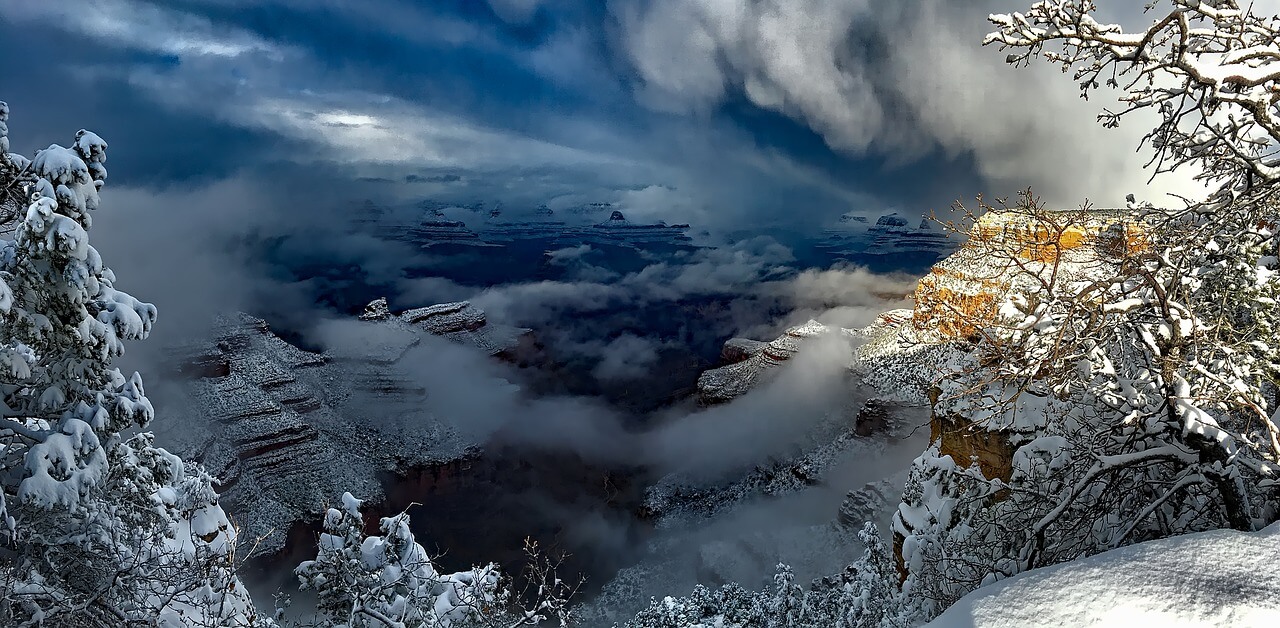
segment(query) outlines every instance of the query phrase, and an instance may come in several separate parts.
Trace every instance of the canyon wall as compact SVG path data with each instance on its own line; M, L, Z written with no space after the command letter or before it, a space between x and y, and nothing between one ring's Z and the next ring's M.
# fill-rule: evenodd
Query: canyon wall
M998 322L998 314L1013 292L1033 302L1044 288L1034 277L1053 278L1055 285L1070 285L1110 269L1148 248L1147 231L1143 223L1126 210L1046 211L1035 216L1018 212L992 212L980 217L969 231L967 241L956 253L938 263L918 285L911 325L919 340L950 346L957 361ZM955 403L948 395L968 396L983 383L975 382L947 392L935 385L929 392L931 448L919 461L929 458L933 467L953 465L958 469L974 469L986 479L1009 482L1014 474L1014 463L1019 447L1040 435L1036 426L1043 427L1048 415L1031 421L1009 421L1000 412L1031 416L1041 399L1019 397L1007 409L975 421L977 408ZM915 532L921 517L930 520L929 495L905 494L896 519L893 542L900 576L905 580L909 569L904 558L904 541ZM925 492L949 490L936 486L925 486ZM975 403L994 402L985 397ZM945 376L949 369L942 369L938 375Z

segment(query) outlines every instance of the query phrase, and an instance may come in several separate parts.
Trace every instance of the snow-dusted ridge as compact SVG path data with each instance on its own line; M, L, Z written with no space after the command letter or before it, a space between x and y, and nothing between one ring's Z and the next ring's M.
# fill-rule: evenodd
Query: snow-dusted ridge
M733 338L726 342L721 354L729 364L706 371L699 377L697 385L700 404L709 405L727 402L742 395L755 386L771 371L791 359L800 350L800 340L816 337L832 331L816 321L811 320L804 324L787 329L780 337L768 343L741 338Z
M953 350L946 337L934 330L917 328L913 323L913 309L897 309L884 312L870 324L861 328L839 328L827 326L813 320L788 329L775 340L767 342L734 337L726 342L721 354L724 365L704 372L698 380L699 401L705 405L724 403L741 396L768 378L771 372L791 359L800 351L803 340L833 333L849 341L851 348L849 370L860 383L872 386L878 399L910 406L927 405L930 388L938 375L943 356Z

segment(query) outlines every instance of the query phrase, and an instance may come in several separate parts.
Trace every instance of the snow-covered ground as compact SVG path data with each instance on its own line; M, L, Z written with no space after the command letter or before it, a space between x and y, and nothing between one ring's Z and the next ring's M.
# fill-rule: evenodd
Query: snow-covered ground
M1028 572L971 592L927 626L934 628L1011 628L1087 626L1148 626L1166 628L1200 627L1273 628L1280 625L1280 523L1275 523L1257 533L1243 533L1231 530L1217 530L1136 544L1086 558Z

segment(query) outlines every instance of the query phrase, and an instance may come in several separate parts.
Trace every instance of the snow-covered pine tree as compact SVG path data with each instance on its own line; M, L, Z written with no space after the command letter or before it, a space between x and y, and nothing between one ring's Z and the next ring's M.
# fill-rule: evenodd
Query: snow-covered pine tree
M106 141L82 129L69 149L53 144L29 161L12 154L3 155L0 188L25 199L26 208L10 240L0 242L0 488L0 623L11 625L76 626L249 626L270 624L259 617L234 572L236 532L219 505L209 477L202 469L156 447L146 428L154 413L137 372L128 378L111 364L123 351L125 341L146 338L156 318L156 308L115 288L116 278L89 241L90 212L98 207L100 190L106 178ZM8 107L0 102L0 122L7 122Z
M327 624L336 628L458 628L478 626L513 628L553 621L566 626L570 615L568 603L574 589L556 576L554 566L541 558L532 544L525 545L530 559L530 600L517 599L497 566L493 564L451 574L441 573L411 532L409 516L404 512L380 520L381 535L365 536L361 500L344 492L340 506L327 510L315 560L304 561L296 570L302 589L316 591L318 609Z
M19 217L24 214L28 199L25 195L26 186L34 181L30 171L30 161L21 155L9 152L8 125L9 108L7 103L0 102L0 233L11 233Z
M847 566L843 572L814 580L807 588L795 583L795 577L789 566L780 563L773 578L773 586L751 592L734 582L714 590L698 584L689 596L652 600L650 606L628 622L625 628L904 628L919 624L917 606L900 594L891 558L874 524L867 521L858 534L865 548L861 558Z

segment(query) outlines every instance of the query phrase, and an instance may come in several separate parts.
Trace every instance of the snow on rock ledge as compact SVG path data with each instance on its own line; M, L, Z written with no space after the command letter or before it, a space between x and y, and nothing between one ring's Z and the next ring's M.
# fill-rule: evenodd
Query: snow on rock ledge
M704 372L699 378L697 384L699 402L704 405L713 405L727 402L744 394L759 383L771 371L790 359L799 351L801 339L816 337L833 330L811 319L805 324L787 329L783 335L769 343L737 338L731 339L725 343L722 354L730 364Z
M734 364L746 360L759 353L766 347L768 343L760 341L743 338L732 338L724 343L720 356L721 363L725 365Z
M829 327L812 320L802 325L791 328L770 343L734 337L725 343L721 352L721 366L704 372L698 379L698 400L703 405L714 405L728 402L748 392L771 376L771 372L794 357L801 350L800 341L827 333L839 333L854 341L848 369L863 383L869 385L881 400L908 405L924 405L928 403L928 392L935 380L942 357L950 348L943 337L935 333L920 332L910 325L912 310L897 309L881 313L869 326L853 329Z
M1256 533L1218 530L1141 543L1045 568L1034 570L971 592L928 625L933 628L1057 628L1065 626L1124 626L1270 628L1280 625L1280 581L1274 573L1280 562L1280 522Z
M381 320L390 321L401 326L408 326L476 348L493 356L504 356L521 349L532 333L529 329L489 324L484 311L466 301L440 304L407 310L397 315L391 314L383 297L369 304L361 316L361 320Z

